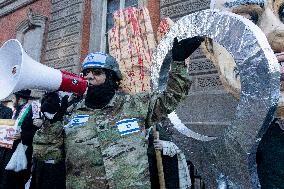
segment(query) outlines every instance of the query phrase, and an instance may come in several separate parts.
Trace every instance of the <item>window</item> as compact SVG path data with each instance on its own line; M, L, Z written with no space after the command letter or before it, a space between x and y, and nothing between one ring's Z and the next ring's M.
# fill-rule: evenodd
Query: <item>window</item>
M105 25L104 33L101 45L101 51L108 53L108 33L107 33L113 26L114 25L112 17L112 13L120 9L124 9L126 7L138 7L138 0L107 0L106 3L106 4L105 18L103 18L103 20L105 19Z
M108 39L107 32L107 31L113 27L113 24L112 13L117 10L122 9L129 6L134 7L142 7L147 6L147 1L149 0L91 0L92 2L92 18L91 24L90 35L89 52L95 52L99 51L104 52L108 52L107 37Z
M30 8L27 14L27 19L24 20L20 23L18 25L16 29L17 34L16 38L20 41L23 46L24 49L30 57L39 62L40 62L41 58L41 54L43 43L43 39L45 28L45 24L47 20L47 17L34 13Z

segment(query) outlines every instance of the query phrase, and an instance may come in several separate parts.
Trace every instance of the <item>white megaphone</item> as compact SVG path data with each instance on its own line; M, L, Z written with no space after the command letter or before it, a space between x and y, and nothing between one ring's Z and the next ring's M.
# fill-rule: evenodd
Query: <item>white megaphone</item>
M49 91L61 91L72 92L81 95L86 91L87 87L87 81L79 76L65 71L61 71L44 65L34 60L26 54L21 44L18 40L12 39L4 43L0 50L0 100L4 99L13 93L25 89L37 89Z

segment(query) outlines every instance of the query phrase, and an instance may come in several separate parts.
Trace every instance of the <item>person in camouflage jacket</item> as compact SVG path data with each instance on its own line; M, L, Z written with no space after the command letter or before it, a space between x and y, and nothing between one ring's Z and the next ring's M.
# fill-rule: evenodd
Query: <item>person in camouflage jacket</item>
M57 161L61 161L64 155L50 155L58 149L60 152L58 145L52 142L47 143L41 143L44 134L51 140L64 137L53 130L61 131L64 126L66 136L64 139L66 171L66 187L72 189L104 189L108 188L119 189L127 188L128 189L146 189L151 188L149 176L147 152L147 146L145 143L145 129L166 117L168 113L172 112L178 104L187 94L191 83L186 72L186 65L179 63L174 63L170 72L166 90L161 92L139 93L135 95L125 94L117 91L119 82L122 78L118 64L112 56L102 53L91 53L85 59L82 65L82 70L84 78L88 81L89 85L86 94L82 100L69 107L69 115L63 116L62 111L56 112L54 107L61 107L60 103L56 103L60 97L54 97L54 93L46 96L42 106L42 112L51 125L49 126L53 131L49 133L37 133L34 139L34 153L36 157L46 160L51 159ZM185 43L177 44L176 49L172 51L172 56L167 56L167 61L186 59L200 44L200 41L193 44L191 39L187 39ZM182 50L183 56L179 55L179 50ZM54 132L54 136L49 135ZM188 48L187 52L183 51Z

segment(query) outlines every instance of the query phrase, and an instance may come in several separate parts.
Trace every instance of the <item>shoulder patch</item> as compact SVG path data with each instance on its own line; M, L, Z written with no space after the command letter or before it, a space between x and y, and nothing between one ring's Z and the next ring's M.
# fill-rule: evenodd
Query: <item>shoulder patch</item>
M72 118L68 124L63 127L66 128L70 128L76 126L78 126L84 124L88 122L90 116L88 115L76 115L72 117Z
M131 119L124 119L117 122L116 123L116 127L117 125L120 135L122 136L136 132L139 132L140 130L140 128L138 124L138 119L134 118L129 118Z

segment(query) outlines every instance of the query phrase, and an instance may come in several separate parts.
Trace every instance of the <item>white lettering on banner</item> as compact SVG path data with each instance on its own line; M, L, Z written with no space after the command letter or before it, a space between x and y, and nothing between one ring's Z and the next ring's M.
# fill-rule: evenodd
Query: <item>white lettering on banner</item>
M121 135L122 136L136 132L139 132L140 130L140 128L138 124L138 119L133 118L131 119L124 119L117 122L116 121L116 125L118 128L119 132Z
M65 128L69 128L80 125L84 124L88 122L90 116L88 115L77 115L73 117L68 124L63 127Z

